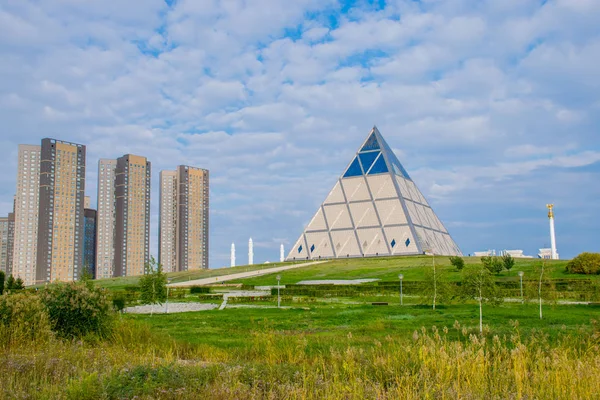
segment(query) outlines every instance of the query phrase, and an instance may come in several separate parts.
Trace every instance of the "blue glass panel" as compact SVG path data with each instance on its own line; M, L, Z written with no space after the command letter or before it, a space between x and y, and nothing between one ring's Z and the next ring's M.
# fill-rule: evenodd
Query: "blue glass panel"
M350 166L345 173L343 177L345 178L348 177L359 176L363 174L360 165L358 158L357 156L353 161Z
M314 244L313 244L310 249L311 252L314 252L315 246Z
M303 247L301 244L298 249L298 253L301 253L303 248Z
M386 153L386 155L390 163L393 167L395 173L407 179L412 180L398 159L385 140L384 140L382 144L383 149Z
M371 134L371 135L364 145L361 149L360 152L372 150L379 150L380 148L379 144L376 137L374 133Z
M405 242L405 246L407 247L409 246L411 242L409 238L407 238L407 240Z
M394 238L391 243L391 247L394 248L396 244L396 242Z
M374 174L387 173L388 169L383 156L380 156L374 164L368 174L370 175Z
M380 152L376 152L359 153L359 157L362 164L363 168L364 171L368 171L377 157L380 153Z

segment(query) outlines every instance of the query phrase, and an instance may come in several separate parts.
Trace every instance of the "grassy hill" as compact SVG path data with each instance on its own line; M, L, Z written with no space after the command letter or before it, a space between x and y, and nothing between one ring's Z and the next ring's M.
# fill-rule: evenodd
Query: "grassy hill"
M298 264L298 262L292 263L283 263L258 264L239 266L228 268L210 269L196 270L181 272L175 272L166 274L171 283L183 282L198 279L214 277L243 272L253 271L271 268L278 266L287 265ZM105 287L112 290L123 290L126 286L135 285L139 282L139 276L134 276L132 277L122 277L96 280L94 281L98 286Z
M405 281L423 281L426 270L432 268L434 259L430 256L405 256L401 257L382 257L341 259L331 260L321 264L249 278L229 281L231 283L240 283L248 285L276 285L276 275L281 275L283 284L293 284L305 280L350 279L377 279L384 282L398 281L398 274L403 274ZM226 268L170 273L166 274L172 283L182 282L243 272L260 270L272 268L277 266L298 264L289 262L285 263L259 264ZM518 271L524 271L524 281L538 279L537 272L542 262L538 259L515 259L515 266L509 271L504 271L497 275L497 280L518 280ZM589 279L600 280L598 276L571 274L567 273L565 269L568 260L545 260L546 277L553 279ZM128 286L137 284L140 277L123 277L97 280L97 285L113 290L122 290ZM457 281L461 280L461 274L451 265L448 257L442 256L435 256L435 264L439 271L445 272L444 279L451 281ZM481 263L480 257L464 257L466 265Z
M341 259L333 260L323 264L313 265L297 269L245 279L233 280L232 283L242 283L250 285L271 285L276 284L275 275L279 274L282 278L282 284L294 284L303 280L354 279L378 279L382 281L398 281L398 274L403 274L405 281L423 281L426 270L432 268L434 260L431 256L407 256L403 257L388 257ZM523 271L525 280L534 278L534 272L542 264L540 259L515 259L515 266L509 271L504 271L498 275L498 279L518 279L518 271ZM554 279L567 278L577 279L582 278L589 278L589 276L570 274L565 271L567 261L563 260L546 261L547 274ZM447 273L443 277L450 281L457 281L461 280L461 274L451 265L448 257L436 256L435 260L436 268ZM481 263L480 259L476 257L464 257L466 265Z

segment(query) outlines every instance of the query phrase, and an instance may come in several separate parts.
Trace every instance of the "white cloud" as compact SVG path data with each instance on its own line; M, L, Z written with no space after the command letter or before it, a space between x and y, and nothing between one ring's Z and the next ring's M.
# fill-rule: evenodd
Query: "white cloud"
M25 1L8 3L0 12L0 117L4 123L0 145L9 151L0 180L0 213L9 211L14 187L17 143L38 143L41 137L50 136L88 144L88 193L95 196L95 167L98 157L116 157L128 152L148 156L155 172L185 163L211 169L212 266L224 264L230 242L246 243L248 235L271 247L258 250L257 259L276 259L278 237L293 242L373 124L377 124L412 175L450 227L453 220L494 225L495 217L479 222L476 211L498 201L497 192L514 193L520 204L507 212L519 212L526 202L543 204L549 193L539 190L539 181L562 171L572 178L560 178L563 202L596 202L593 189L579 183L597 177L600 146L597 133L600 41L598 1L522 1L482 2L465 0L430 2L395 1L378 11L366 5L341 15L338 2L312 0L178 1L171 7L159 0L111 1ZM469 246L476 240L461 233L460 224L455 224L459 238ZM470 217L454 205L469 202ZM153 190L153 210L156 214L158 192ZM591 205L589 216L600 214ZM578 231L575 221L568 232ZM520 239L532 231L523 230Z

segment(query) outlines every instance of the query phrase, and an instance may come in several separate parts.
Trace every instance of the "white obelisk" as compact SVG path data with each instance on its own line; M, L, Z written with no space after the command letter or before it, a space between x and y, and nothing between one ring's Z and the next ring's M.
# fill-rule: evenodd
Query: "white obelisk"
M553 204L547 204L548 212L548 216L550 225L551 247L551 258L554 259L558 259L558 255L556 245L555 230L554 221Z
M235 267L236 263L235 249L235 245L236 244L232 243L231 248L231 260L230 265L231 267Z
M248 250L248 264L251 265L254 263L253 260L253 243L252 238L249 239Z
M284 254L284 246L282 243L280 246L280 262L284 262L285 259Z

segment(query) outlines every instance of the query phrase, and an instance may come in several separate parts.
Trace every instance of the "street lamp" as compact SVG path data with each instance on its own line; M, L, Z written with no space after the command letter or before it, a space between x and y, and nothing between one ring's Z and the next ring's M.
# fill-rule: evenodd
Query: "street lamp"
M278 298L277 307L280 308L280 282L281 276L279 275L276 276L277 282L277 288Z
M168 307L169 291L169 285L172 279L167 279L167 293L166 304L165 313L168 314Z
M523 279L524 273L523 271L519 271L518 274L520 278L520 287L521 297L522 303L524 303L523 290Z
M403 305L403 287L402 285L404 276L402 275L404 274L399 274L398 277L400 281L400 304Z

